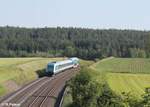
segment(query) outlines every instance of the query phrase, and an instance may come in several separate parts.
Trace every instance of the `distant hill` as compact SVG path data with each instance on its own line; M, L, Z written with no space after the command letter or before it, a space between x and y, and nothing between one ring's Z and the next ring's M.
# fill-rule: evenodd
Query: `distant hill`
M150 51L150 32L146 31L124 30L118 30L114 29L102 30L75 28L59 28L61 27L53 28L27 28L11 27L8 26L4 27L0 27L0 57L16 57L21 56L25 57L30 56L44 56L48 57L63 56L77 56L84 59L93 59L106 57L110 56L123 57L149 57Z

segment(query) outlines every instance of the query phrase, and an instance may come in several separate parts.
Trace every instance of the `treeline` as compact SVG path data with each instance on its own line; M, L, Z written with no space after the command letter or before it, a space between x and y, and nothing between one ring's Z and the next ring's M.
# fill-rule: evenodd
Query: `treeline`
M149 57L150 55L150 32L145 31L123 30L114 30L116 29L104 30L85 29L79 28L59 28L61 27L55 28L33 28L31 29L27 28L11 27L7 26L5 27L0 27L0 57L12 57L25 56L23 57L30 56L44 56L48 57L63 56L77 56L84 59L92 59L106 57L110 56L123 57Z
M66 106L69 107L150 107L150 90L149 88L145 89L145 94L141 96L141 99L137 99L136 97L132 95L132 91L131 93L128 93L122 92L121 96L117 95L116 93L112 91L107 83L104 79L100 79L104 81L103 82L99 81L95 78L98 74L97 75L97 71L94 71L86 68L81 70L80 74L79 74L68 83L68 85L70 88L71 89L70 92L72 96L72 101L74 101L70 104ZM104 74L103 78L105 76Z

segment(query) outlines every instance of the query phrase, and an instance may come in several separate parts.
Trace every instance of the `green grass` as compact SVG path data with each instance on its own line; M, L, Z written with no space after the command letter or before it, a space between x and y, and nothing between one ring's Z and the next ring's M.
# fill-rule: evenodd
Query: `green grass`
M144 94L145 88L150 87L150 59L140 58L116 58L110 57L112 58L107 58L98 62L91 66L91 68L95 69L97 71L101 72L106 73L106 79L111 89L116 92L116 93L121 95L122 92L129 92L135 96L137 98L141 98L141 95Z
M99 71L105 72L109 72L124 73L150 73L150 59L138 58L116 58L110 57L112 58L105 59L101 61L100 61L93 65L93 69L94 68Z
M127 92L127 93L129 92L137 97L137 98L141 98L141 95L144 94L145 88L150 87L150 74L135 74L123 73L125 74L121 73L108 73L107 76L107 81L111 89L116 92L116 93L121 95L122 92Z
M73 100L72 102L72 97L70 92L70 88L68 86L65 91L67 92L64 94L64 97L62 107L68 107L72 104Z
M84 60L80 59L79 62L81 67L86 67L91 65L94 64L94 61L90 60Z
M21 85L22 85L37 78L38 76L36 72L37 71L45 68L48 62L51 61L61 60L64 58L0 58L0 95L5 94L3 93L7 93L5 89L5 87L3 87L3 84L8 81L11 80L15 82L16 84Z
M4 95L4 94L6 91L4 87L0 85L0 95Z

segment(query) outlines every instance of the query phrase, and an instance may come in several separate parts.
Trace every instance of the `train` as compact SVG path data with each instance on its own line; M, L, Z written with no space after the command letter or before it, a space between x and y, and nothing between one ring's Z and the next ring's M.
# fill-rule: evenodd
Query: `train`
M46 75L47 75L51 76L61 72L67 69L74 68L79 66L79 59L77 57L73 57L62 61L53 62L49 62L47 65L46 70Z

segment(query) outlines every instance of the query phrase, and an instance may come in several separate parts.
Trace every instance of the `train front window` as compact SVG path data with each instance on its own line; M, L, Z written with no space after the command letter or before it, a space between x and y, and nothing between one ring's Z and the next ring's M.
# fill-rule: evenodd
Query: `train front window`
M49 72L53 72L54 68L54 65L48 65L48 70Z

